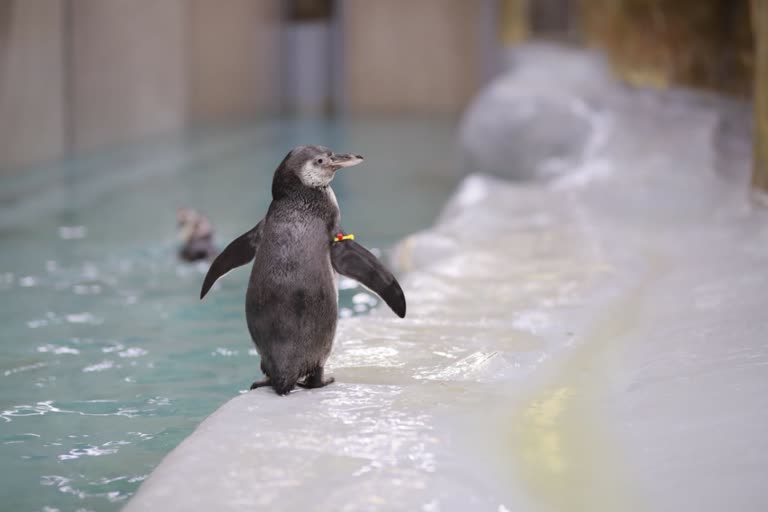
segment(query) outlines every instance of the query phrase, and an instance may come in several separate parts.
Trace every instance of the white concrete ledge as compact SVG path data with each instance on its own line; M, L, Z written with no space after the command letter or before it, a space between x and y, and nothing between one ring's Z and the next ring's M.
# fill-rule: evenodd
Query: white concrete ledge
M264 389L236 397L211 416L156 469L125 509L130 512L145 510L594 510L759 510L768 500L766 451L768 334L765 312L768 296L768 214L745 201L748 155L735 151L724 155L717 142L723 120L734 113L708 98L630 93L611 85L594 110L598 125L573 168L546 184L516 186L476 174L466 179L433 230L405 239L395 254L409 301L409 317L402 322L386 311L342 321L330 365L338 383L325 389L296 392L281 398ZM515 108L520 95L500 95L494 109ZM514 90L514 74L504 86Z

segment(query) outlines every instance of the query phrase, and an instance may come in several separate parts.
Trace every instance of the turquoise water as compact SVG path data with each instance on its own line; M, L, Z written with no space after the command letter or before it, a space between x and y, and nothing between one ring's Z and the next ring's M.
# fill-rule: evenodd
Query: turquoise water
M0 459L3 471L0 495L3 510L118 510L158 462L218 406L246 388L258 374L258 362L244 324L243 299L248 270L234 270L204 302L196 300L206 265L184 265L175 260L175 208L181 204L198 208L212 218L221 245L259 221L269 203L272 170L289 149L298 144L319 143L344 152L363 153L367 163L338 175L333 184L341 206L343 225L367 247L385 249L403 235L429 226L456 183L453 122L445 120L314 122L271 121L244 127L194 133L181 140L166 140L114 150L52 167L0 178ZM344 281L340 295L342 315L364 314L374 302L363 289Z

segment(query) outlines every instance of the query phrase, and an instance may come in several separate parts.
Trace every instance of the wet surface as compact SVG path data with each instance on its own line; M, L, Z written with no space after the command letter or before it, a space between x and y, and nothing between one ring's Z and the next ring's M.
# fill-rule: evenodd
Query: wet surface
M681 91L670 94L626 89L595 70L591 57L556 51L533 53L527 68L503 76L486 90L492 101L477 100L462 129L466 147L495 152L491 164L501 163L516 138L484 139L481 127L506 119L528 118L529 107L553 102L575 108L591 130L582 150L533 166L537 179L514 183L473 173L463 182L432 228L407 237L394 252L408 301L408 316L401 321L384 308L340 322L337 345L328 365L338 384L319 390L299 390L284 399L261 389L235 398L212 415L149 476L127 508L130 512L172 507L230 510L255 508L337 510L510 511L761 510L768 499L765 486L766 365L768 330L763 311L768 299L768 212L749 201L746 185L750 164L744 139L720 148L723 120L740 118L732 103ZM568 108L547 111L549 123ZM511 165L503 175L522 178Z
M207 265L176 262L175 213L177 206L190 205L207 213L217 229L216 239L221 246L255 224L268 207L272 171L290 148L301 143L320 143L336 149L364 153L367 163L337 176L334 185L342 210L344 226L369 248L384 249L409 232L430 225L455 183L452 159L453 125L447 121L413 121L407 122L381 121L338 123L276 121L234 129L192 134L185 139L135 147L4 178L0 211L0 403L0 453L6 472L0 491L3 507L12 510L118 510L163 456L188 435L201 420L248 385L258 374L258 359L248 336L243 315L243 298L248 270L238 269L221 281L202 304L197 298ZM378 301L352 280L340 282L341 317L365 314Z

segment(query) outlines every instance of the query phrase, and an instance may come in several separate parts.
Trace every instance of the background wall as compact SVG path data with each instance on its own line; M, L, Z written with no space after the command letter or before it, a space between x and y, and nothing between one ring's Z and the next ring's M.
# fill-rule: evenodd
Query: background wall
M390 0L386 2L375 0L348 0L343 3L342 17L345 106L351 112L419 112L440 113L460 111L480 85L483 74L482 31L489 28L482 25L482 2L459 0Z
M185 28L185 2L181 0L76 0L69 4L70 16L67 37L72 41L68 57L69 103L73 149L77 151L136 139L149 134L172 132L185 124L186 95L185 70L186 59Z
M500 48L535 36L593 46L606 52L617 76L634 85L649 87L686 86L756 99L756 184L768 190L768 121L765 79L768 0L188 0L0 0L0 172L8 173L74 154L180 131L192 125L234 121L270 113L421 114L457 114L496 70L494 56ZM328 50L319 51L308 30L327 30Z
M176 133L190 125L239 119L271 110L277 88L279 0L161 0L0 0L0 172L9 172L77 153L140 140L151 136Z
M225 0L0 0L0 171L11 172L66 156L180 131L191 125L234 121L277 112L344 112L353 114L404 113L454 114L459 113L490 72L485 55L495 42L494 0L390 0L384 3L376 0ZM325 25L333 42L323 53L300 47L314 40L303 32ZM319 96L315 93L316 70L323 70L331 85ZM299 109L297 105L304 100L324 103Z
M278 84L278 38L280 10L279 0L230 0L214 2L207 0L188 0L187 53L188 115L191 122L209 122L247 117L263 111L274 111Z
M28 0L12 2L7 0L0 0L0 168L21 167L33 162L51 160L62 156L65 145L63 89L63 42L64 2L60 0Z

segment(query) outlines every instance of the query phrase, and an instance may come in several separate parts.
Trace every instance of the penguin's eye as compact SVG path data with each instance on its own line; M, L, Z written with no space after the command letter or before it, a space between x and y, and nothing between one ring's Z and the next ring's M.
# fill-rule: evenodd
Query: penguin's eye
M319 165L323 165L325 163L325 159L321 157L316 160L316 164Z

